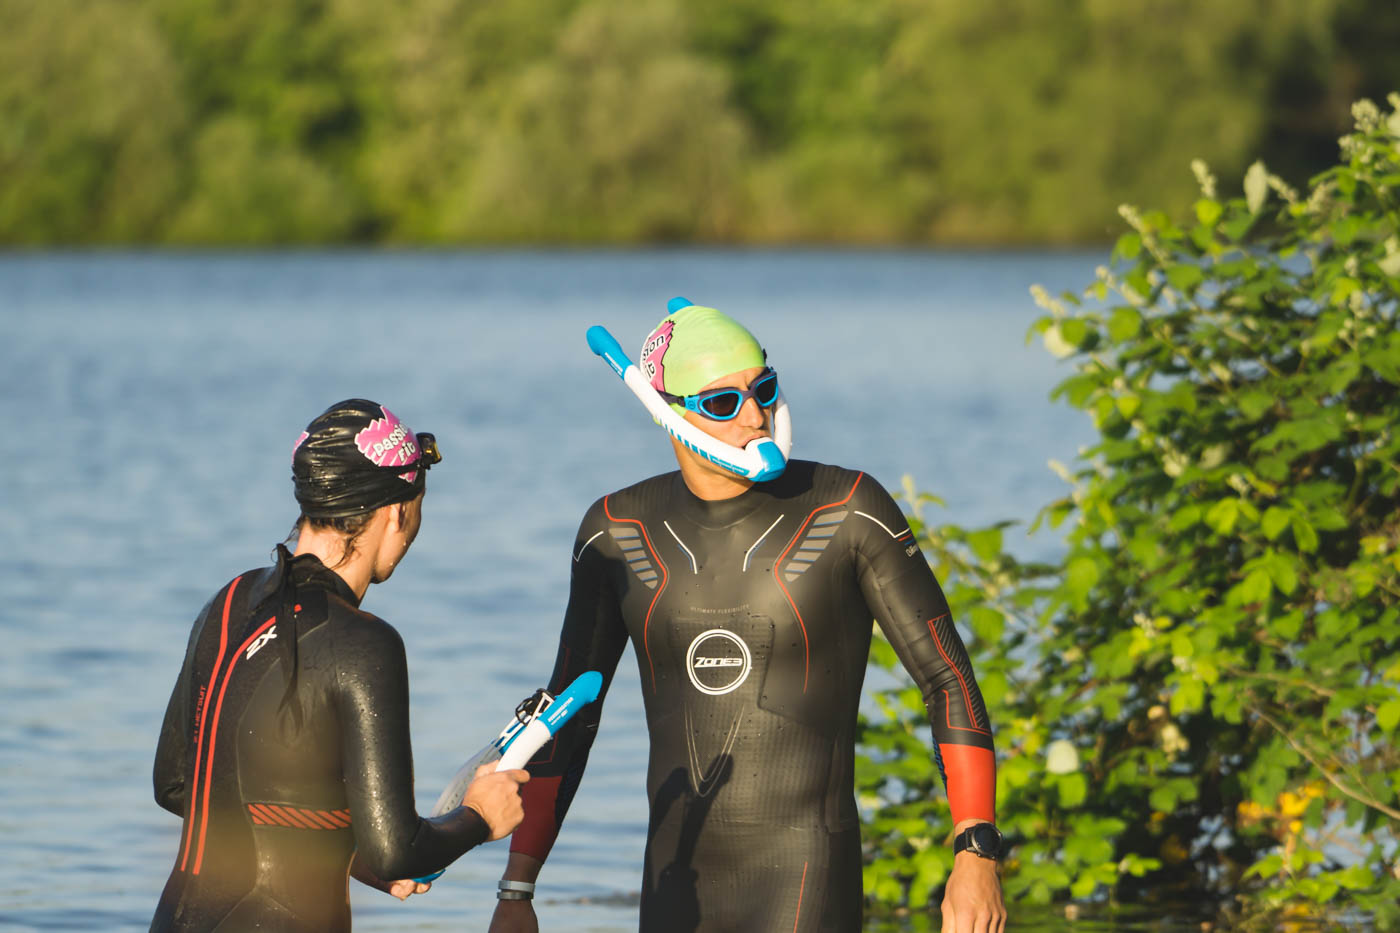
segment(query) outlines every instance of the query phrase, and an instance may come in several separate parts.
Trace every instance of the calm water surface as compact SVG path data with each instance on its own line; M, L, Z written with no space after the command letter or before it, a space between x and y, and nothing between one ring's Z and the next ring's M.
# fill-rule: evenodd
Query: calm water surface
M361 395L387 403L414 428L437 433L446 459L432 474L422 535L393 581L370 591L364 606L394 622L408 643L419 806L426 810L460 761L492 735L518 700L543 683L552 665L574 528L598 495L674 466L665 438L583 341L587 326L604 323L633 351L676 293L734 312L766 343L794 410L796 455L861 468L896 490L905 474L949 500L946 519L966 524L1023 518L1064 490L1045 462L1070 459L1091 434L1081 415L1046 399L1063 370L1023 336L1036 315L1027 287L1077 288L1090 282L1096 255L868 253L587 252L553 253L78 254L0 256L0 386L9 408L0 548L0 830L0 927L37 930L144 930L178 845L178 822L152 803L149 774L156 734L193 617L211 593L234 574L264 563L295 517L287 464L292 443L306 422L335 399ZM539 917L551 931L633 931L645 826L643 718L634 659L624 657L586 778L541 882ZM429 894L402 904L356 885L352 895L357 931L485 929L506 848L497 842L460 860ZM1017 545L1032 552L1055 544L1034 539Z

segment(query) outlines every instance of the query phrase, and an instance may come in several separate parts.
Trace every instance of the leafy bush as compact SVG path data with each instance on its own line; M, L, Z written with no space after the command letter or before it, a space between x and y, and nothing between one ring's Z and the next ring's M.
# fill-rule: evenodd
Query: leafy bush
M974 531L923 522L928 497L910 493L917 531L964 627L997 733L999 822L1016 843L1004 879L1009 899L1139 899L1157 894L1215 903L1240 925L1271 924L1282 914L1336 917L1341 910L1363 911L1382 929L1400 928L1400 753L1393 739L1400 716L1400 235L1400 94L1385 114L1367 100L1354 105L1355 132L1341 139L1342 159L1299 194L1257 162L1244 177L1243 197L1222 199L1206 166L1193 165L1202 193L1187 224L1152 211L1120 210L1129 227L1085 295L1036 296L1049 313L1034 328L1050 351L1073 362L1074 372L1053 393L1091 416L1100 436L1068 478L1073 490L1035 519L1066 530L1063 557L1053 566L1028 566L1003 551L1003 526ZM921 733L918 692L903 688L879 696L886 717L867 725L858 780L869 813L867 889L876 904L922 906L951 866L949 817ZM876 662L892 668L894 656L882 645Z

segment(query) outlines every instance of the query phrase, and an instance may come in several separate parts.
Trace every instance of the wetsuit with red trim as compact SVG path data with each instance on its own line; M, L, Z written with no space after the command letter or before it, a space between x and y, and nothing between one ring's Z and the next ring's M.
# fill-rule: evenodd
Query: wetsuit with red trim
M277 568L246 572L217 593L195 622L182 669L167 708L154 764L156 802L184 819L176 860L150 928L159 931L261 930L268 931L349 931L347 876L352 862L386 880L416 877L441 869L489 834L478 813L463 807L436 819L420 819L414 806L405 654L400 635L385 621L359 610L355 592L311 555L301 555L288 562L295 599L295 619L278 624L271 598L277 589ZM296 631L294 698L286 703L288 680L284 673L286 627Z
M605 691L629 638L639 663L650 742L647 786L650 808L640 926L643 931L853 931L861 926L862 884L858 817L853 790L853 761L858 703L875 619L923 693L954 819L994 819L994 753L988 715L943 594L896 503L871 476L832 466L793 460L781 477L723 501L703 501L691 494L678 472L662 475L607 496L588 510L574 544L571 589L550 689L558 690L586 669L602 671ZM542 860L548 854L583 772L603 704L585 707L530 766L533 780L522 788L526 814L510 848Z

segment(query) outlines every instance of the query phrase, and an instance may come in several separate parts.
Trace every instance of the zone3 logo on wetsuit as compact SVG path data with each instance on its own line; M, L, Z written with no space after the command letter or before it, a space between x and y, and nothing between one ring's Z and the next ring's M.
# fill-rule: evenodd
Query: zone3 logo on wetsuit
M585 669L603 671L606 686L629 639L639 663L651 748L647 785L651 811L641 911L642 931L858 930L862 895L858 819L853 792L853 758L857 708L875 618L924 694L955 820L994 817L994 757L987 713L941 590L897 506L877 483L857 471L793 460L782 476L726 501L703 501L690 494L678 472L658 476L605 497L589 509L575 542L571 591L551 686L555 690ZM535 778L523 788L527 814L511 848L544 859L575 793L601 713L601 701L584 710L530 765Z
M726 694L738 688L747 678L753 666L749 648L740 637L724 629L712 629L699 635L691 642L687 655L687 669L692 683L698 691L711 695Z

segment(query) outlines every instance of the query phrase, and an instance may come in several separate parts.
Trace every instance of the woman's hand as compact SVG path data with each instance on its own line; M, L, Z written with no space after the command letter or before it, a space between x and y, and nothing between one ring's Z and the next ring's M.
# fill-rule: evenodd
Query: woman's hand
M388 893L402 901L414 894L424 894L431 888L431 882L419 882L412 879L404 879L390 883L387 889Z
M465 793L462 804L475 810L487 824L490 832L489 839L493 841L503 838L511 833L523 819L524 813L518 787L530 779L529 773L522 769L494 772L494 764L486 764L478 768L472 781Z

